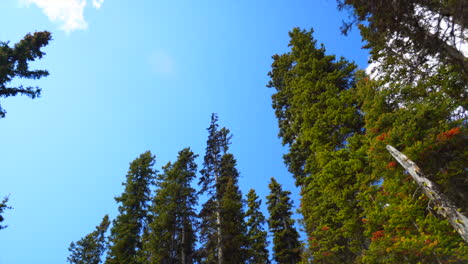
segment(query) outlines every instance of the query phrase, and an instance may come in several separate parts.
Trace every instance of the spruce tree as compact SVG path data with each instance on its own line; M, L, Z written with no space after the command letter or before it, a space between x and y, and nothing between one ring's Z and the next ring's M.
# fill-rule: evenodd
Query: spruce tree
M290 52L272 56L274 60L270 74L271 80L268 86L277 89L272 99L280 130L279 134L284 144L289 146L289 151L284 158L289 170L296 179L296 184L301 187L301 212L304 216L305 230L309 238L308 243L316 262L333 263L342 263L351 262L360 255L362 249L366 247L362 232L363 226L361 221L363 209L358 205L358 183L356 175L366 170L366 160L363 152L355 151L363 140L363 118L359 108L355 90L355 65L342 58L338 60L332 55L327 55L323 44L319 48L311 32L295 28L290 33Z
M199 251L199 255L201 263L216 263L220 264L229 263L243 263L246 254L245 226L243 222L242 196L238 187L238 179L239 175L236 167L236 162L232 154L227 153L230 143L231 136L229 130L225 128L219 129L217 124L218 118L214 113L211 119L211 123L208 129L209 134L207 142L207 146L200 180L201 192L207 194L207 200L203 205L200 214L200 241L202 245Z
M196 224L196 216L195 207L197 204L197 198L196 191L190 185L192 180L196 177L197 167L195 160L196 156L188 147L179 152L178 158L175 163L169 163L163 167L163 173L158 175L156 196L155 196L151 210L152 221L149 225L148 234L144 247L145 253L148 257L145 263L180 264L194 264L196 236L195 230Z
M39 79L48 75L48 71L44 70L30 70L28 63L35 61L37 59L41 59L45 54L41 49L48 44L51 39L51 35L50 32L45 31L43 32L36 32L33 34L28 34L13 47L10 47L8 42L0 42L0 97L4 98L17 95L19 94L28 96L33 99L39 97L41 92L41 89L37 87L24 87L21 85L15 87L10 84L15 78ZM0 118L4 118L6 112L0 105Z
M250 189L247 195L247 203L248 209L245 215L247 219L246 225L247 227L248 251L248 259L245 263L258 264L266 264L270 263L269 258L269 253L267 248L268 244L267 237L267 232L265 231L263 226L265 225L266 221L264 216L260 210L261 202L254 189Z
M70 255L67 259L68 262L74 264L97 264L101 263L101 257L105 251L107 247L105 234L107 231L110 224L108 215L105 215L102 221L99 226L97 226L95 231L94 231L75 243L73 242L69 246Z
M301 262L301 245L299 241L299 235L294 226L294 221L292 218L292 211L293 204L289 197L291 193L288 191L283 191L281 185L272 177L269 185L270 193L267 197L267 203L270 216L268 220L269 231L273 234L273 259L279 264L293 264Z
M222 236L221 241L221 249L223 253L225 264L230 264L245 263L247 259L247 249L246 228L244 220L244 212L243 207L242 194L238 185L238 180L239 174L236 168L236 161L233 155L229 153L222 156L219 183L219 202L220 208Z
M124 183L125 189L121 196L115 198L118 203L120 203L119 210L119 214L114 221L111 229L110 244L106 262L108 264L134 264L141 263L142 235L147 228L148 220L148 210L151 199L151 191L154 184L155 176L156 171L153 168L155 161L155 157L148 151L141 155L130 164L126 182Z

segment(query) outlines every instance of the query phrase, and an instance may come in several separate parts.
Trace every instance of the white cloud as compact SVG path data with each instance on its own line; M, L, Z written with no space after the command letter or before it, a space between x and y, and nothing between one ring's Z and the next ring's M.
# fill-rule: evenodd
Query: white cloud
M163 50L159 50L154 52L153 52L150 57L150 63L152 70L162 76L166 77L170 77L174 76L176 69L176 65L175 61L171 55L167 52Z
M105 0L93 0L92 3L95 8L98 9L101 7L104 1Z
M53 22L57 22L61 23L60 29L65 31L65 32L69 33L75 30L83 30L87 29L88 25L84 18L84 10L87 4L87 0L18 0L23 4L29 7L29 5L34 4L39 7L48 18ZM104 1L105 0L92 0L92 4L96 9L100 8Z

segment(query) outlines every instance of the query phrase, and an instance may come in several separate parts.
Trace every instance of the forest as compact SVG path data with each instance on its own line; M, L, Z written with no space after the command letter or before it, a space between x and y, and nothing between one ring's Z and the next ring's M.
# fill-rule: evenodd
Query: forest
M235 141L229 128L220 126L218 114L213 113L206 130L207 134L205 153L195 153L188 147L180 150L177 157L160 168L156 166L157 153L146 151L132 161L122 182L124 190L115 200L119 213L114 219L105 214L95 229L70 243L67 261L73 264L143 264L147 263L176 264L223 264L388 263L468 263L468 146L467 142L468 108L468 2L463 0L442 1L408 0L337 0L337 8L349 14L341 28L342 34L348 34L352 30L359 30L364 47L370 51L369 67L361 70L353 61L327 53L325 45L315 38L313 29L293 28L289 31L289 44L285 53L273 54L267 89L273 92L271 102L279 129L278 137L286 148L284 163L300 192L300 201L293 201L290 190L285 189L272 175L260 175L269 179L269 195L260 198L255 188L241 190L237 160L230 148ZM47 70L30 70L29 63L44 58L43 48L52 40L51 32L43 31L28 34L12 47L9 42L0 42L0 97L6 98L23 94L35 100L41 93L41 88L17 85L15 79L36 80L50 75ZM0 204L0 229L8 228L5 213L16 210L6 195ZM389 152L389 145L406 155L402 161ZM0 106L0 116L8 119L7 111ZM302 219L294 219L295 203ZM268 214L261 212L262 202L267 206ZM200 155L202 165L195 162ZM417 166L410 169L405 164Z

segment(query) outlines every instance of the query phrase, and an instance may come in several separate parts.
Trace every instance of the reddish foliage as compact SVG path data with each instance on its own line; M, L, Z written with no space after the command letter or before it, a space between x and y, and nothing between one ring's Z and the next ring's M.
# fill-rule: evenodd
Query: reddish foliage
M398 164L394 161L392 161L390 162L386 165L387 170L388 169L392 169L396 167L397 165Z
M323 252L323 256L329 256L332 254L329 252Z
M386 139L389 135L389 134L385 132L381 134L377 137L377 140L382 141Z
M373 241L377 240L381 238L385 235L383 230L378 230L380 231L377 231L373 233L372 232L372 236L371 240Z
M452 129L451 129L447 131L441 133L437 135L437 139L440 141L446 141L451 139L456 135L461 133L460 128L461 127L457 127Z
M320 230L325 231L326 231L330 229L330 227L326 226L325 226Z

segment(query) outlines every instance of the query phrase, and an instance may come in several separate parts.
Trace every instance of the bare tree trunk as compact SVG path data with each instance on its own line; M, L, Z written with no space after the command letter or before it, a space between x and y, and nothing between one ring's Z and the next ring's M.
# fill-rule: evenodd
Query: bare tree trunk
M426 177L417 165L403 154L388 144L386 147L390 153L409 173L430 200L435 205L434 207L435 211L441 216L448 219L450 223L463 239L468 243L468 218L459 212L453 202L449 200L447 196L441 192L435 184Z

